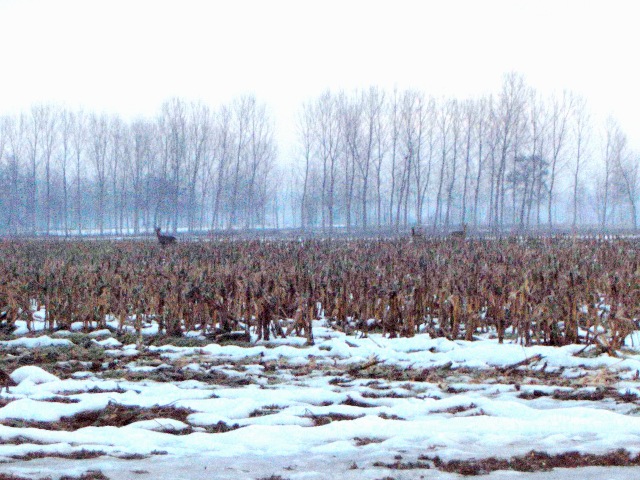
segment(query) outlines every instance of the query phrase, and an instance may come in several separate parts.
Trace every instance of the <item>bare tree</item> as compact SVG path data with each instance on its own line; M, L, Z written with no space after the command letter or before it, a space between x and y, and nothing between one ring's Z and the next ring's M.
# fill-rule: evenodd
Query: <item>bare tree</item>
M189 153L187 163L188 180L187 185L188 194L187 207L187 226L189 231L193 231L196 226L196 193L200 170L204 168L205 164L208 160L212 130L211 119L209 108L201 103L195 103L191 105L188 140L189 144Z
M238 99L234 102L232 107L233 115L233 124L235 136L234 154L232 176L232 187L230 205L230 212L228 228L236 226L239 220L239 210L240 208L238 199L240 186L244 173L243 168L247 162L247 146L250 140L250 125L252 113L255 109L256 99L252 96L245 96Z
M81 110L72 115L74 117L71 141L75 157L75 191L74 206L77 232L80 236L83 231L83 208L85 196L84 193L85 189L83 185L84 169L83 153L85 152L87 145L87 128L84 114Z
M572 225L575 230L577 225L578 215L578 197L580 181L580 174L586 162L586 158L585 151L587 147L588 134L590 123L590 118L586 108L586 100L583 98L576 98L575 107L573 111L572 118L573 135L575 142L575 163L573 169L573 200Z
M163 105L162 109L164 132L168 158L168 164L170 176L170 201L169 206L172 230L176 233L178 226L179 218L181 210L181 193L183 178L183 173L186 167L187 145L187 115L185 102L178 98L174 98Z
M502 89L496 108L496 114L498 142L497 170L494 178L495 184L495 193L494 212L492 216L494 223L500 226L504 225L505 210L506 188L507 160L513 155L514 141L524 110L525 102L525 86L523 77L514 73L509 73L505 77Z
M38 107L42 131L42 141L43 139L42 151L45 169L45 198L44 202L45 226L45 232L49 236L51 227L51 214L52 196L51 192L52 172L52 161L57 141L57 133L58 112L52 107L47 105Z
M9 129L11 120L7 115L0 117L0 216L5 217L4 219L0 219L0 233L5 230L10 231L13 221L11 211L17 207L11 194L12 172L12 161L14 157L6 154L6 147L9 142Z
M439 131L440 147L440 165L436 198L436 207L434 217L434 229L442 219L443 206L442 204L443 198L443 190L445 187L445 181L447 173L449 153L453 145L450 140L450 136L452 129L452 125L453 121L452 116L454 114L453 101L442 103L439 112L437 122Z
M639 190L639 178L640 162L637 156L629 152L627 145L627 136L618 128L614 127L612 134L610 154L613 165L613 181L621 195L625 198L629 205L629 211L632 228L637 230L637 201Z
M378 145L378 155L380 155L380 150L381 140L379 137L382 133L380 129L380 120L383 109L385 97L384 92L380 89L372 86L367 92L363 92L363 118L364 122L363 135L364 135L363 148L359 156L357 165L361 179L361 224L363 229L368 228L369 198L369 194L370 176L374 160L374 150Z
M300 216L301 228L304 229L309 226L309 208L308 201L310 185L309 186L312 159L315 143L315 113L311 103L304 103L297 119L297 134L303 163L302 186L302 192L300 204Z
M328 226L331 231L335 224L335 201L337 169L343 142L337 102L336 98L328 91L321 95L317 102L318 128L319 126L318 148L322 166L322 192L321 196L322 206L322 226L323 232Z
M548 194L548 221L550 227L553 223L552 209L554 198L554 191L557 172L563 166L559 164L561 155L565 147L568 130L568 122L573 110L574 97L566 92L563 92L562 99L554 98L552 101L552 113L549 132L550 138L551 155L550 162L550 176Z
M271 120L264 104L254 104L250 113L248 151L247 153L248 173L246 181L247 191L245 207L246 211L245 226L254 228L259 220L257 214L261 214L263 225L266 217L267 200L266 196L269 178L276 155L276 148Z
M499 146L499 132L500 126L498 120L498 113L496 104L491 101L488 113L487 144L488 148L487 155L489 175L488 181L489 187L489 196L486 215L486 223L494 228L497 224L495 216L497 197L497 180L496 182L498 167L497 169Z
M212 170L211 175L215 177L213 183L215 191L213 195L212 215L211 228L215 228L222 225L220 219L221 215L223 194L226 192L225 184L226 185L233 154L233 145L235 142L235 134L232 128L232 110L227 106L222 106L216 117L214 148L214 156L216 160L212 165Z
M518 203L521 198L526 198L529 187L530 179L523 185L519 185L516 181L520 176L517 171L522 165L517 165L521 159L536 159L532 156L523 155L523 151L526 147L528 138L528 134L526 114L527 110L526 105L526 99L523 99L524 104L521 115L517 116L517 121L514 127L513 144L510 156L512 161L511 171L507 170L507 178L511 180L510 190L512 195L511 214L511 218L510 222L513 226L517 225L520 219L520 226L524 225L524 220L517 215L522 211L518 207ZM527 166L526 173L527 178L531 176L531 168Z
M175 199L174 192L175 184L172 177L172 159L174 150L170 132L171 128L168 115L162 114L157 118L156 127L157 134L155 139L156 151L153 160L152 173L148 177L146 190L148 193L148 203L153 205L153 211L152 218L148 225L161 226L166 230L171 228L173 207L173 203Z
M534 201L536 202L536 224L539 228L541 221L541 208L543 191L547 190L548 161L546 160L545 139L547 126L546 121L547 117L544 103L537 93L531 89L529 96L529 106L528 113L531 160L531 184L528 190L528 199L526 199L526 214L522 212L526 219L525 223L528 228L530 224L531 213Z
M465 148L463 186L461 212L461 224L465 225L467 220L467 201L470 178L471 171L472 151L474 143L475 124L478 122L477 103L473 101L467 100L462 106L464 118Z
M348 99L344 93L341 93L338 98L338 113L341 124L341 131L344 136L342 144L344 149L344 153L341 157L344 174L343 176L344 186L344 196L346 223L347 228L350 232L352 225L352 215L354 195L354 190L356 178L356 165L364 162L361 158L364 154L364 136L362 131L363 125L363 107L362 98Z
M29 160L30 175L27 187L27 193L29 208L27 209L29 226L31 233L36 233L37 229L38 196L37 193L37 172L40 161L41 142L43 126L46 120L44 107L40 106L34 106L31 110L28 127L29 135L27 135L27 153Z
M406 91L404 98L402 116L402 150L407 162L409 172L413 171L413 180L415 184L415 218L418 225L423 223L424 206L425 196L430 184L432 164L433 142L430 141L425 163L424 146L427 136L433 139L433 117L435 113L435 103L433 99L426 100L423 95L415 91ZM406 200L408 200L409 186L408 182Z
M72 147L72 138L75 125L75 116L67 109L63 109L59 112L60 136L61 147L58 159L62 175L63 203L62 207L63 225L65 236L69 236L69 183L68 179L69 173L69 163L71 159Z
M608 118L606 124L606 139L604 155L604 177L600 188L602 192L601 226L602 230L606 229L609 211L609 200L612 174L615 167L616 157L619 153L622 133L617 123L612 118Z
M131 218L131 211L132 207L130 197L132 197L131 192L131 176L128 174L132 171L134 147L130 131L131 125L126 123L123 128L120 143L121 166L118 173L118 204L117 221L119 233L130 232Z
M386 118L385 114L386 110L386 94L381 91L380 99L373 123L374 148L375 152L373 155L374 162L376 189L376 216L378 229L382 226L383 219L382 176L382 169L388 146L388 130L385 122Z
M390 124L389 129L390 167L390 181L391 183L389 197L389 223L394 226L394 218L395 218L396 229L399 225L399 206L398 209L398 214L394 217L394 202L396 198L397 184L397 174L400 152L399 154L400 142L400 97L397 89L394 89L393 95L390 100L388 107L387 117ZM400 206L402 194L398 200ZM403 173L401 181L406 177ZM405 187L401 186L400 191Z
M96 218L99 234L104 235L105 219L106 185L107 177L107 154L109 142L109 126L107 118L104 114L100 115L92 114L89 120L89 133L92 144L92 158L95 169L96 176L97 204Z
M9 128L11 120L9 116L1 116L0 119L0 163L5 156L6 146L8 142Z
M488 117L491 110L492 97L480 99L477 106L477 120L475 124L475 136L477 140L477 145L476 149L477 155L474 198L473 213L473 221L475 226L478 226L478 211L481 188L485 163L485 152L484 148L486 141L485 136L490 120Z
M9 203L12 207L8 216L8 222L10 231L15 234L25 230L25 221L27 217L27 210L29 206L29 195L20 195L20 191L27 191L27 188L21 188L22 185L28 184L26 168L27 150L27 121L24 114L20 114L18 117L10 119L7 128L9 146L11 151L8 162L9 178L9 186L11 190L11 199Z
M112 204L111 213L111 225L116 233L122 234L122 212L124 208L121 192L125 190L120 186L124 178L123 172L126 168L124 158L125 154L124 149L125 137L126 139L125 127L122 121L119 117L112 117L109 122L110 146L110 152L107 156L107 174L110 178L111 182L111 200Z
M144 216L143 210L145 194L144 189L145 177L149 176L149 168L151 161L151 154L153 146L154 126L150 123L143 120L137 120L131 126L130 131L132 147L132 160L130 163L130 178L132 189L133 203L132 208L133 212L133 232L137 235L140 231L141 221ZM145 219L146 224L149 219Z
M451 119L452 145L450 162L448 163L447 167L449 179L448 178L447 195L445 217L445 227L448 227L450 223L450 215L452 207L454 188L456 181L458 158L458 154L460 146L459 143L461 139L461 114L459 105L457 101L451 101L448 106L451 110Z

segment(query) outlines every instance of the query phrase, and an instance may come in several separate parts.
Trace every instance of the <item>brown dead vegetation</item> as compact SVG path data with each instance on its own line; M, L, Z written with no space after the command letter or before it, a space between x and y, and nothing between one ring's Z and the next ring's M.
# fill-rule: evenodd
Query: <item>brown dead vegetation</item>
M222 421L220 421L215 424L209 425L203 427L207 433L224 433L241 428L239 424L228 424Z
M313 426L321 426L326 425L332 422L337 421L353 420L359 418L364 417L364 414L360 415L352 415L337 413L333 413L318 415L309 412L303 417L309 418L313 421Z
M64 476L59 477L59 480L109 480L109 478L99 470L89 470L79 476L62 475ZM0 473L0 480L33 480L33 478L28 478L11 474ZM46 477L38 477L38 480L52 480L52 477L48 476Z
M86 331L106 327L107 316L117 319L119 331L138 335L152 321L158 322L162 334L179 337L187 330L197 330L219 341L237 337L246 342L249 329L265 340L294 334L306 337L309 344L313 343L312 323L322 310L332 325L348 332L380 331L391 337L410 336L421 330L436 336L472 340L478 332L495 331L501 343L509 334L524 344L563 345L569 343L594 343L602 350L614 355L640 318L640 251L632 240L588 240L546 238L534 243L525 240L425 239L421 242L386 240L275 242L239 241L183 243L161 251L147 244L132 242L86 242L8 241L0 244L0 304L3 325L9 327L18 319L24 319L31 328L33 311L46 306L46 325L50 331L69 328L72 322L80 322Z
M376 405L371 403L367 403L362 401L357 400L348 395L346 400L341 403L343 405L347 405L362 408L372 408L378 406Z
M67 476L67 475L60 477L60 480L109 480L109 478L99 470L89 470L78 477L74 476Z
M43 458L51 458L49 457L63 458L73 460L82 460L91 459L106 455L106 453L102 451L81 449L70 453L61 453L37 451L32 452L22 455L12 456L11 458L18 460L31 460Z
M110 402L104 409L85 411L69 417L63 417L57 422L40 422L6 419L0 421L4 425L15 427L31 427L49 430L74 431L81 428L93 426L95 427L108 426L122 427L138 421L162 418L170 418L187 423L186 419L193 411L188 409L171 406L156 406L149 408L122 405ZM186 429L182 431L168 433L191 433Z
M384 441L385 440L380 438L366 437L356 437L353 439L357 447L358 446L363 446L371 444L375 444L380 443Z
M524 399L533 399L543 397L550 397L555 400L568 401L601 401L605 399L611 399L619 403L635 403L638 399L638 395L632 391L621 392L615 388L605 387L607 388L584 389L562 390L556 390L552 392L545 392L538 390L520 393L518 397Z
M395 470L404 470L425 469L429 469L432 467L429 463L421 461L411 462L396 460L395 462L387 463L377 461L373 463L373 466L377 467L390 469Z
M485 475L498 470L512 470L522 472L530 472L549 471L555 468L606 467L640 466L640 455L634 456L625 450L621 449L602 454L585 454L577 452L569 452L552 455L544 452L532 451L525 455L512 457L508 459L500 459L493 457L476 460L456 460L444 461L437 457L420 456L420 460L433 462L434 467L440 470L467 476Z

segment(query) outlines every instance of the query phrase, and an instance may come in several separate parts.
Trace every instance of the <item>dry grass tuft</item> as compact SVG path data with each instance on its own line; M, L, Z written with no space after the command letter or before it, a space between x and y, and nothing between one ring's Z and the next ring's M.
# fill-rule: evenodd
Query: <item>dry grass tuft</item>
M634 457L628 451L621 449L602 454L585 454L577 452L569 452L553 455L544 452L532 451L525 455L512 457L508 459L500 459L493 457L476 460L457 460L443 461L438 457L420 456L421 460L432 461L435 467L440 470L467 476L485 475L498 470L512 470L522 472L530 472L549 471L555 468L566 468L628 466L640 466L640 455Z
M74 431L81 428L92 426L98 427L105 426L121 427L139 421L160 418L169 418L185 422L187 417L194 412L189 409L170 406L157 406L146 408L109 403L104 409L81 412L71 417L63 417L59 422L36 422L8 419L0 421L4 425L15 427L30 427L58 431ZM188 428L183 431L174 433L189 433Z

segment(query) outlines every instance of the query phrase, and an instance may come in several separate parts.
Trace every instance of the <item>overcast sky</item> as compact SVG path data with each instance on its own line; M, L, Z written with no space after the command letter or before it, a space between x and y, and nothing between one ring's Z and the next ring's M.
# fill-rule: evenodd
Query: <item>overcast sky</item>
M272 108L282 138L287 138L297 106L327 89L379 86L416 87L428 94L473 97L499 90L504 72L523 72L528 83L544 93L565 88L584 95L596 115L613 114L623 126L635 148L640 148L640 69L638 12L634 1L493 0L446 1L264 0L259 1L73 0L0 0L0 113L14 113L42 101L122 114L126 118L155 115L163 101L174 96L203 100L213 107L242 93L253 93Z

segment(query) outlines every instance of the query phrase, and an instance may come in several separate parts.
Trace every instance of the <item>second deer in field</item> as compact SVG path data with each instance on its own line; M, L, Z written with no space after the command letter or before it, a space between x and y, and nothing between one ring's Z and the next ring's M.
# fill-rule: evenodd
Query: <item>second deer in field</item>
M155 229L158 240L160 244L160 245L165 246L176 242L176 237L168 235L161 234L161 229L157 226Z
M467 225L463 223L463 229L461 230L451 232L450 237L456 239L465 239L466 237L467 229Z

